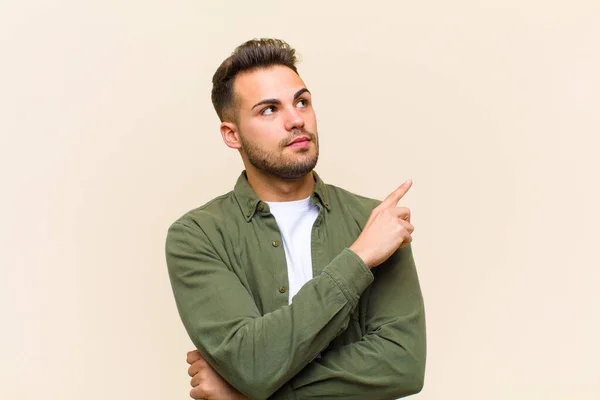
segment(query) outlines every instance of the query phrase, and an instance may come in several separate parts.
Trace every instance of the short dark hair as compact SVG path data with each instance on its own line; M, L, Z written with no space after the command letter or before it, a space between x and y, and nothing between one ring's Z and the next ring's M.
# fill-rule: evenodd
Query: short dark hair
M211 98L215 109L221 121L229 119L236 121L236 116L234 104L234 96L233 89L235 77L240 73L277 65L285 66L291 69L298 75L296 67L297 59L295 51L289 44L282 40L271 38L262 38L260 39L252 39L238 46L228 58L224 60L214 74L212 79L213 85Z

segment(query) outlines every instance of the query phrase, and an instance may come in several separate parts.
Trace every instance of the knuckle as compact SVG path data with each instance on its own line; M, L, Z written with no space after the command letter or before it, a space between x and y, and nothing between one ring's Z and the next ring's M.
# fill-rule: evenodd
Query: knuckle
M406 233L406 229L400 224L396 224L395 227L394 231L397 235L402 236Z
M410 236L408 236L404 238L400 247L400 248L404 248L408 246L412 241L412 237Z
M199 353L198 350L188 351L186 358L186 361L191 364L192 363L199 357Z
M202 397L202 392L196 387L190 391L190 397L194 399L201 399Z
M196 376L200 383L205 381L209 375L208 370L206 369L201 369L196 375Z

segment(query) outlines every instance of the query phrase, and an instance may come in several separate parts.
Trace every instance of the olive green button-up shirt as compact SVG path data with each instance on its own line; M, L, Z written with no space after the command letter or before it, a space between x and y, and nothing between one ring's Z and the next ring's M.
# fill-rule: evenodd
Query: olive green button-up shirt
M242 172L233 190L186 214L170 226L166 242L166 257L169 274L179 314L192 341L209 364L229 383L251 399L394 399L419 392L423 384L426 353L424 305L410 245L399 249L384 263L372 270L348 247L357 239L372 210L379 202L324 183L314 171L315 187L311 200L320 210L312 229L311 244L313 275L288 304L288 280L285 253L277 223L267 204L260 199L248 183L246 173Z

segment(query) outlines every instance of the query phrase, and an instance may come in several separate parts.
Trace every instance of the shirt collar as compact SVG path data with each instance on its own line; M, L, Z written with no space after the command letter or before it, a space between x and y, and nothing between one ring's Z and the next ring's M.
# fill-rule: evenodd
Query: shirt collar
M246 171L245 170L241 172L235 185L233 192L243 214L245 219L249 222L255 214L261 200L248 182ZM315 181L315 186L310 200L315 204L320 203L325 209L330 210L330 205L326 185L315 171L312 171L313 177Z

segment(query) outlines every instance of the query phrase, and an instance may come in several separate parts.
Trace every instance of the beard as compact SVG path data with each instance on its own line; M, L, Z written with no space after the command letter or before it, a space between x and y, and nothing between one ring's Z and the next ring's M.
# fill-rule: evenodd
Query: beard
M302 177L312 171L317 164L319 153L318 136L303 129L296 129L288 136L280 141L278 147L278 151L270 152L261 147L260 144L247 141L240 131L239 133L243 151L244 151L250 164L259 170L282 179L294 179ZM292 158L283 152L286 147L295 137L301 135L306 135L314 145L314 152L312 146L295 150L296 157Z

